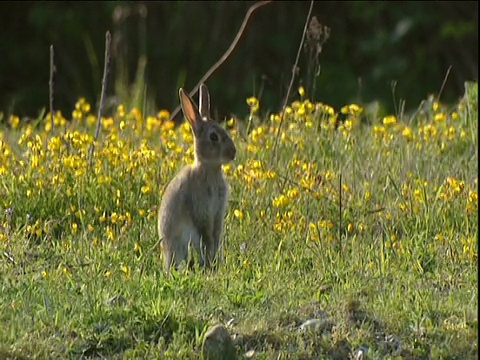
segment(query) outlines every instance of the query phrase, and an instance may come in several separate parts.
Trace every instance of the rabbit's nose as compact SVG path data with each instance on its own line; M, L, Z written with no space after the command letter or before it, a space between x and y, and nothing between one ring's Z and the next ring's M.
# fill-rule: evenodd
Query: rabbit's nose
M231 160L234 160L236 155L236 148L232 146L232 147L227 148L227 152L226 153L227 157Z

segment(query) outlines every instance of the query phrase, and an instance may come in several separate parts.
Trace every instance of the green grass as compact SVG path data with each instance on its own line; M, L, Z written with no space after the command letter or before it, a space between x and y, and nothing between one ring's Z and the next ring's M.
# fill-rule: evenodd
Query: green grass
M224 230L224 260L216 272L182 271L168 279L163 272L156 228L156 208L166 184L183 165L192 160L191 137L187 124L175 130L158 115L143 119L136 110L128 112L121 108L105 120L91 166L87 159L95 124L89 108L82 99L70 122L57 113L54 131L48 128L49 116L27 125L12 117L0 133L0 359L131 358L199 359L202 337L209 326L221 321L234 336L239 356L254 348L257 359L350 359L359 346L367 346L369 359L475 359L478 355L478 300L477 277L478 247L478 123L477 84L467 84L465 97L452 109L428 99L413 116L377 119L353 106L343 109L343 117L330 113L328 107L303 99L293 103L281 126L275 157L273 148L280 119L259 116L253 102L249 126L228 123L238 149L238 158L225 170L232 191ZM323 331L300 331L300 324L315 318L326 318Z

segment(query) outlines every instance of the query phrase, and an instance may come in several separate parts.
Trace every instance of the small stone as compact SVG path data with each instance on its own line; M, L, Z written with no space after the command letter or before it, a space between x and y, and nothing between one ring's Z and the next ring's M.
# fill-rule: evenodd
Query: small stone
M354 355L353 360L366 360L367 358L367 353L369 349L367 346L360 346L354 353Z
M253 358L255 354L255 350L253 349L250 350L245 353L245 357L248 359L252 359Z
M233 360L237 358L235 348L231 337L227 329L222 324L218 324L209 328L205 334L202 345L202 355L205 360Z

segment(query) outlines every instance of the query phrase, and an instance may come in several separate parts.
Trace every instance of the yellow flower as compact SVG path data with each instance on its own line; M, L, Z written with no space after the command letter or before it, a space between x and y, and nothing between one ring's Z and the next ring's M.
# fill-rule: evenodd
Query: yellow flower
M402 134L407 140L411 140L413 139L413 135L412 130L410 127L407 126L403 129Z
M256 97L252 96L252 97L247 98L246 102L250 108L251 113L256 113L259 109L259 101Z
M97 117L92 114L89 114L87 117L86 122L88 126L92 126L92 125L96 124L97 120Z
M150 193L152 189L149 185L145 185L141 187L141 191L143 194Z
M334 224L330 221L324 220L322 220L318 222L318 226L323 229L325 230L329 230L333 228L334 226Z
M397 123L397 119L395 115L390 115L383 118L383 124L387 126L387 125L391 125Z
M448 177L446 180L447 183L450 188L451 189L457 194L461 193L463 190L465 183L464 181L460 181L452 177Z
M478 196L477 191L474 191L470 190L468 196L468 200L469 202L474 204L478 204Z
M439 113L435 114L434 120L437 122L444 122L446 119L446 115L442 113Z
M130 278L130 269L127 265L123 264L121 264L120 268L122 272L123 272L125 277L128 279Z
M162 121L162 122L167 121L170 119L170 112L167 110L163 109L159 111L157 115L158 119Z
M119 216L116 212L112 212L111 217L111 222L115 224L115 222L116 224L119 218Z
M364 232L365 228L365 225L364 224L360 222L357 227L359 232L361 233Z
M305 96L305 90L303 86L301 86L298 88L298 92L301 97Z
M81 110L85 113L91 112L90 111L91 107L89 103L85 101L82 105L81 108Z
M300 116L304 116L305 114L305 108L302 104L298 109L297 111L297 115Z
M366 192L365 190L364 199L368 201L371 197L371 192L367 190Z
M287 206L290 202L290 199L286 196L282 194L273 199L272 203L274 207L278 208L282 208Z
M294 189L289 189L287 192L287 194L288 198L293 199L297 198L299 195L299 190L296 188L292 188Z
M106 235L108 240L114 240L115 236L114 237L114 232L111 226L107 226L106 231Z
M227 121L227 126L229 127L233 127L235 124L235 117L230 117Z
M234 216L239 219L242 219L243 217L243 212L241 210L237 209L235 209L234 212Z
M76 120L81 120L82 118L82 112L78 110L73 110L72 113L72 118Z
M325 174L325 180L330 181L333 179L334 175L335 174L331 171L327 171Z
M117 106L117 115L120 117L124 117L126 113L125 106L122 104L121 104Z
M354 227L352 223L349 223L347 229L348 233L352 233L354 229Z
M374 125L373 128L373 132L375 137L382 136L386 133L386 128L383 126Z
M141 121L142 117L142 115L141 110L135 107L136 108L131 109L130 113L129 115L133 117L136 121Z
M138 242L135 242L134 245L134 252L139 253L141 253L141 247Z
M10 115L9 119L9 123L12 128L14 129L18 128L20 122L20 118L18 116L14 115Z
M63 274L67 276L68 278L71 274L71 273L69 269L65 266L63 266L62 270Z

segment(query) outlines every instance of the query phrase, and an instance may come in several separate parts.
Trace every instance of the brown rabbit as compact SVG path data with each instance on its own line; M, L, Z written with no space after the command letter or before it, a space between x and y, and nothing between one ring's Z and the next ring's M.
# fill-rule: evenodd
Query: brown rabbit
M199 96L200 111L194 102L182 88L178 91L183 112L191 127L194 137L194 163L183 168L168 185L163 196L158 215L158 227L165 268L168 273L172 264L177 268L188 256L189 244L192 244L199 254L200 266L211 266L216 256L219 246L228 197L228 187L223 175L221 166L235 159L236 149L232 140L223 128L209 118L210 106L208 88L202 83Z

